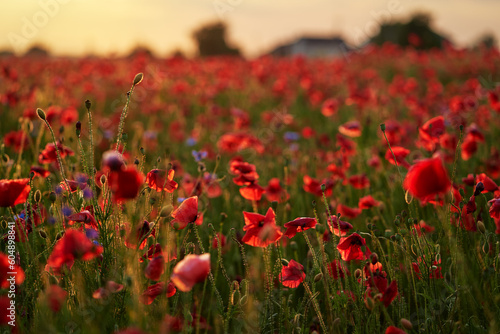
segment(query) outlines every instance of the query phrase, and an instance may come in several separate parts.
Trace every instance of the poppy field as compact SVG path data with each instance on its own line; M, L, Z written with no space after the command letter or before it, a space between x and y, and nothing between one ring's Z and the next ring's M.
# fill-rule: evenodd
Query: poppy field
M0 303L2 332L28 333L497 333L500 329L500 53L494 49L460 50L447 46L443 50L419 51L388 45L367 48L338 59L274 58L247 60L229 57L156 59L144 54L124 59L24 57L0 58Z

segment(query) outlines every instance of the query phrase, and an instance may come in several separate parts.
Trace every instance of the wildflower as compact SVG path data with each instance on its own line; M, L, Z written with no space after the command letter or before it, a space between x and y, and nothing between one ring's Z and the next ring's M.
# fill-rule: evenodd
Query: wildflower
M405 189L409 191L411 195L422 200L426 200L433 197L433 196L447 192L451 186L451 182L440 158L437 157L418 161L417 163L410 167L403 184Z
M194 223L200 226L203 220L203 216L202 213L198 213L198 196L194 196L186 199L171 213L171 217L175 218L170 223L177 229L184 229L189 223Z
M165 170L154 169L147 173L146 181L149 187L158 192L165 190L166 192L171 193L178 188L178 184L173 179L175 171L171 168L168 172Z
M284 234L286 236L289 238L292 238L299 232L305 231L311 228L315 228L317 222L315 218L301 217L299 217L292 221L285 223L284 226L287 229Z
M304 280L306 276L304 272L304 267L299 263L292 259L291 259L287 266L283 265L282 270L279 277L282 284L287 287L292 288L297 288Z
M342 238L337 246L337 248L341 255L342 260L348 262L352 260L366 260L371 253L369 249L366 245L366 240L356 233L354 233L349 236L350 237ZM365 248L365 250L362 249Z
M283 234L278 226L276 226L275 219L275 214L272 208L269 208L265 216L255 213L243 212L245 223L243 229L247 233L243 236L242 241L247 244L256 247L265 247L274 242L278 241Z
M13 207L19 204L25 203L30 192L29 179L27 178L25 179L5 180L0 180L0 207Z
M201 255L196 255L192 254L188 255L175 266L171 278L172 281L178 289L184 292L187 292L191 290L195 284L204 281L208 275L210 271L210 256L209 252Z

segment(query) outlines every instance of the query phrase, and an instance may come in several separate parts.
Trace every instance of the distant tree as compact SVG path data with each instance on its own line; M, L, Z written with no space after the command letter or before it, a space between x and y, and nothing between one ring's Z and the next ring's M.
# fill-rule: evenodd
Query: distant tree
M194 32L193 35L198 47L198 54L200 57L221 55L233 55L237 56L241 54L238 48L231 47L227 45L226 38L226 32L227 28L225 24L221 22L216 22L209 24L205 25Z
M48 53L47 49L40 45L35 45L30 48L30 49L26 51L25 56L34 57L45 57L49 56L49 51Z
M497 41L495 36L491 33L487 33L480 37L475 46L476 48L480 47L484 47L489 49L494 48L497 46Z
M15 55L13 51L9 50L5 49L7 50L0 50L0 57L10 57Z
M432 23L432 19L430 15L423 13L416 13L406 22L386 22L381 25L379 33L371 38L370 42L380 45L389 42L405 47L412 46L418 49L422 49L441 48L447 39L433 30L431 23Z

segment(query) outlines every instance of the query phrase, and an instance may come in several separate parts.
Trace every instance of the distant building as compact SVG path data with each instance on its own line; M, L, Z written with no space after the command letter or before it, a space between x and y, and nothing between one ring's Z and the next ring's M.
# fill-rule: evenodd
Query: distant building
M277 47L269 53L269 55L281 57L284 56L293 56L300 55L313 58L316 57L340 57L346 54L349 50L349 48L343 40L339 37L327 38L303 37L289 44L281 45Z

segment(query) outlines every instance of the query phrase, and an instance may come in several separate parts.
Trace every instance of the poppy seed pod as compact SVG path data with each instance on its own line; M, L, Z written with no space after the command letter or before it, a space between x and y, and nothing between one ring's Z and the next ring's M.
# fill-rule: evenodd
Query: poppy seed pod
M87 99L85 102L85 107L88 109L86 110L90 110L91 106L91 101Z
M80 138L81 130L81 122L79 121L77 121L75 128L76 126L76 135L79 139Z
M380 124L381 131L384 132L385 132L386 128L385 123L381 123L383 124Z
M484 192L484 186L483 182L478 182L476 185L474 193L474 196L479 196L482 192L483 190Z
M143 73L137 73L135 77L133 83L134 86L138 85L143 79Z
M46 115L44 111L40 108L37 108L37 114L40 119L44 121L46 121Z

